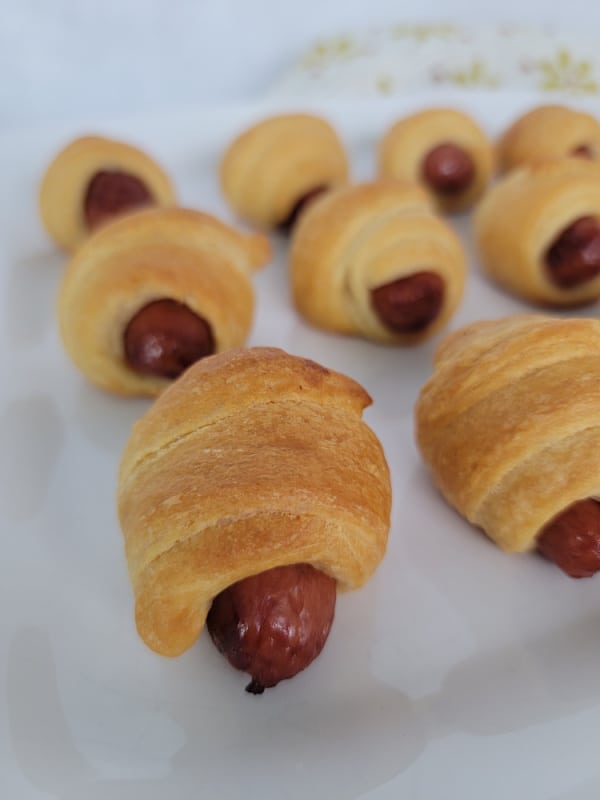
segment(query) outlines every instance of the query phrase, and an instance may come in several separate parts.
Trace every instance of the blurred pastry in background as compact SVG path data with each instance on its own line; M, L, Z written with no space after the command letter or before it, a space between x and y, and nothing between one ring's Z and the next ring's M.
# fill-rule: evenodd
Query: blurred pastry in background
M97 136L87 136L76 139L59 152L47 169L42 180L39 196L39 209L43 225L56 244L68 251L73 251L91 232L123 213L149 206L171 206L176 204L175 191L168 175L154 159L139 149L127 143Z
M308 209L292 236L290 263L293 298L297 309L309 323L324 330L361 337L388 344L413 344L428 338L446 324L462 299L466 271L465 256L460 241L448 224L434 213L429 195L418 184L395 181L378 181L344 188L329 193Z
M286 234L291 230L299 217L313 199L326 191L346 184L349 177L348 159L343 145L335 130L326 120L310 114L284 114L265 119L242 133L227 148L220 165L220 180L223 193L233 210L243 219L264 229L278 229Z
M494 281L515 295L533 303L561 307L576 306L596 301L600 296L600 164L577 158L566 158L512 170L490 189L477 208L474 217L474 233L482 268Z
M262 234L244 235L207 214L185 209L145 209L117 220L90 236L73 257L62 280L58 310L61 335L65 349L78 368L95 384L109 391L127 395L157 395L193 363L209 355L243 345L251 329L254 310L254 292L251 280L252 273L270 258L270 244Z
M596 160L600 158L600 123L593 115L561 105L543 105L530 110L513 122L500 138L497 149L500 169L504 172L521 165L570 156L580 157L584 159Z
M493 145L478 124L468 114L449 108L436 108L422 111L398 120L386 133L378 146L378 172L381 177L417 181L429 191L441 211L450 213L462 211L471 207L485 191L494 170L495 162Z

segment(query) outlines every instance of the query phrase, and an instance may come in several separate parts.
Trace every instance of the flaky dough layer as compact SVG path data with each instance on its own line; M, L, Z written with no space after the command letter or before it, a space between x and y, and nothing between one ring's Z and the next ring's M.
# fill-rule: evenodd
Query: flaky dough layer
M59 293L58 312L62 342L71 359L88 378L100 387L116 393L134 395L156 395L171 382L166 379L137 373L128 366L124 357L123 334L128 323L139 310L152 301L167 298L183 303L210 324L217 352L241 346L249 334L253 320L254 296L250 274L270 257L269 242L260 234L244 235L209 215L191 210L174 208L138 211L113 222L87 239L71 260L63 278Z
M412 344L427 338L443 327L453 314L462 298L466 270L464 253L458 238L446 223L434 215L428 196L417 184L395 181L378 181L337 190L315 201L300 221L292 239L290 266L294 302L299 312L312 324L324 330L359 336L389 344ZM397 333L384 326L372 307L370 293L373 288L426 270L438 274L445 284L444 300L439 314L432 324L418 332Z
M126 143L98 136L87 136L76 139L57 154L44 174L39 193L39 208L42 221L48 233L61 248L72 252L90 235L84 219L84 199L90 180L99 172L105 170L117 170L126 172L140 179L150 191L156 206L165 207L176 205L175 192L169 177L154 159L139 149Z
M573 155L577 149L583 147L588 148L590 157L600 159L600 124L596 118L590 114L556 104L536 107L519 117L504 133L498 143L498 156L500 168L505 172L521 165L533 164Z
M252 348L209 357L193 366L161 396L134 428L122 457L119 474L118 507L135 601L136 626L144 642L161 654L176 656L191 646L202 630L212 599L235 581L280 565L308 563L334 577L341 589L357 589L372 574L385 552L389 527L391 496L389 472L383 450L375 434L362 422L361 413L371 400L367 392L350 378L274 348Z
M508 552L534 549L537 535L552 518L578 500L600 496L600 321L595 319L560 319L534 315L519 315L499 320L476 322L459 329L444 339L437 350L434 374L421 391L415 410L416 440L435 483L449 503L475 525L480 526L497 545Z
M551 281L545 263L546 253L558 236L576 220L590 216L600 219L600 165L577 158L567 158L559 160L521 167L504 176L485 196L476 210L474 218L474 233L482 267L492 279L514 294L537 304L563 306L579 305L600 297L600 276L574 287L562 288Z
M229 146L220 163L220 176L223 193L232 207L241 217L262 227L271 228L285 221L299 199L317 187L335 188L347 183L349 170L348 161L343 145L336 132L326 120L310 114L283 114L263 120L242 133Z

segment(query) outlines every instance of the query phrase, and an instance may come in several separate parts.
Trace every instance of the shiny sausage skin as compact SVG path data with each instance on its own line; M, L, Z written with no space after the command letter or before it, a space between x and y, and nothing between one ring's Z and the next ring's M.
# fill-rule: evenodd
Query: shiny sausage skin
M307 192L298 199L285 219L277 225L278 230L285 235L289 235L292 231L298 220L302 214L312 202L314 200L327 191L329 187L325 185L320 185Z
M236 669L249 673L252 679L246 688L249 693L258 694L282 680L292 677L305 668L319 655L328 636L334 616L336 597L336 581L308 564L277 567L237 582L222 592L214 599L207 618L207 627L216 646Z
M586 144L583 144L576 147L571 151L571 155L592 160L596 159L595 158L595 154L591 146Z
M177 377L194 362L214 352L215 348L214 338L209 324L185 305L171 299L161 299L147 304L129 321L124 333L124 350L127 363L135 372L173 379Z
M379 318L385 327L397 333L415 333L421 331L435 320L441 309L444 297L444 280L438 275L431 272L419 272L378 287L371 290L371 304Z
M547 251L545 261L551 280L558 286L562 288L569 288L577 286L593 279L600 273L600 223L593 217L588 216L578 219L563 231Z
M93 176L88 185L84 199L84 215L87 227L91 231L120 213L153 204L154 200L146 185L136 176L120 171L100 171Z
M574 503L551 521L542 531L538 538L538 550L547 558L552 561L568 575L575 578L591 577L600 570L600 503L591 498Z
M422 175L426 183L437 193L441 195L457 195L465 191L471 184L475 175L475 167L472 157L464 150L453 143L442 143L429 151L424 158L422 164Z

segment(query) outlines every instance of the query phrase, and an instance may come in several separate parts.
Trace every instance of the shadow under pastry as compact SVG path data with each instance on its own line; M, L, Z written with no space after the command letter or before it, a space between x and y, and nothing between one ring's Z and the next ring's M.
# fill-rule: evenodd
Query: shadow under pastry
M51 397L41 394L35 394L16 398L6 404L0 414L0 435L3 445L0 451L0 504L6 517L14 521L21 521L33 518L42 511L48 493L48 489L65 437L64 424Z
M65 256L56 252L43 252L19 259L15 263L9 275L5 297L3 318L6 338L13 349L20 350L30 348L41 342L46 334L54 326L54 303L65 262Z

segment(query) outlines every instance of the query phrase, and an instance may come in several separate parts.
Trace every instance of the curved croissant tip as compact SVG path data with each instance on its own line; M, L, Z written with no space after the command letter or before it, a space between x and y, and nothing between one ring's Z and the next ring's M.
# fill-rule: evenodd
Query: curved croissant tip
M259 269L266 265L270 260L272 256L272 248L269 239L264 235L260 233L256 233L246 236L246 248L248 256L252 269Z

